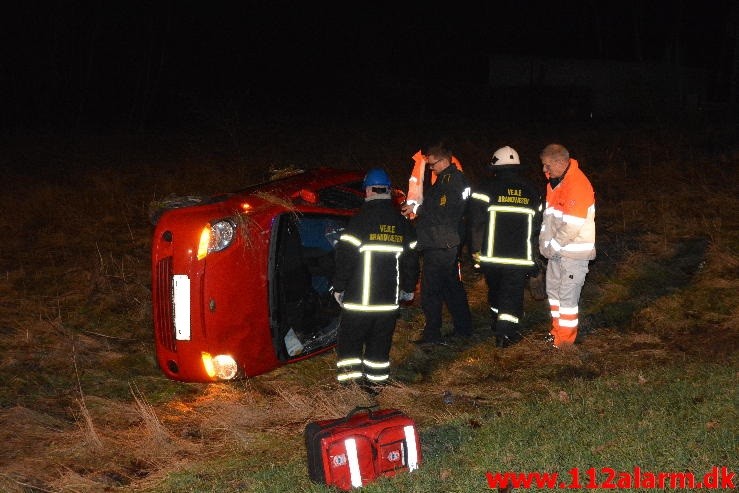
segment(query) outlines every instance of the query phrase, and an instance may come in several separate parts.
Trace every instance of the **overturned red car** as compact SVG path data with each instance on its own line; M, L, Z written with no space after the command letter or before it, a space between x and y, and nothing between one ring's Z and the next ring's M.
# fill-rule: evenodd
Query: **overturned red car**
M283 365L322 353L335 345L341 310L329 291L334 267L334 246L349 219L363 203L362 172L321 168L297 172L287 177L252 186L241 191L192 200L187 205L166 210L157 217L152 242L152 295L156 353L158 364L166 376L175 380L191 382L209 382L235 379L262 374ZM399 204L405 198L402 191L393 190Z

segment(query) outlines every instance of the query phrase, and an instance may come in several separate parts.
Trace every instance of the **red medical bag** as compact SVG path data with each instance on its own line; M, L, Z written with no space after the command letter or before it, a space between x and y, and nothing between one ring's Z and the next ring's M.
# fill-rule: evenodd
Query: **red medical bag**
M382 476L392 476L401 471L412 471L418 468L421 461L421 451L420 442L414 421L401 411L394 409L374 410L366 407L357 407L345 417L336 419L312 422L306 426L304 433L307 452L309 477L315 482L335 486L343 490L348 490L365 485Z

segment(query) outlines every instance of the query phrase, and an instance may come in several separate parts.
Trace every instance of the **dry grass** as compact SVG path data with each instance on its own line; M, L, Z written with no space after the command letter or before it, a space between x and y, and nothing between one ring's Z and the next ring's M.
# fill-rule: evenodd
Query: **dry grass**
M403 181L417 146L409 143L403 128L364 129L348 135L333 127L316 139L296 133L292 146L280 131L265 130L265 138L276 141L269 154L264 143L245 135L238 149L255 148L251 161L238 160L193 136L160 149L128 142L96 141L68 156L60 143L44 143L65 170L34 175L10 165L23 149L5 155L1 165L22 185L0 197L0 224L8 234L0 264L0 442L0 491L88 491L146 489L170 473L234 455L302 457L300 434L308 421L331 418L372 402L358 389L335 385L332 352L241 383L211 385L166 382L154 364L151 328L148 203L171 193L218 193L267 179L270 170L294 170L299 156L310 156L308 167L320 164L353 167L386 166L397 183ZM559 391L563 382L589 380L666 365L687 357L735 364L739 332L737 295L739 231L735 193L729 184L737 183L738 156L727 149L738 140L726 140L726 149L704 148L700 142L674 140L666 129L647 129L638 134L621 130L573 133L567 138L598 192L599 258L592 266L584 294L584 319L592 320L586 337L572 352L545 351L539 337L546 331L546 308L527 297L526 308L531 331L522 343L505 351L495 350L484 332L471 344L427 354L411 344L424 323L417 303L403 312L391 353L396 379L378 398L379 406L405 409L425 428L484 413L514 413L516 404L532 397L551 400L568 399ZM472 180L485 177L481 164L497 145L486 128L466 128L459 154ZM479 327L487 323L484 280L467 274L470 303ZM549 138L534 134L515 140L524 161L531 161ZM270 436L291 445L276 454Z

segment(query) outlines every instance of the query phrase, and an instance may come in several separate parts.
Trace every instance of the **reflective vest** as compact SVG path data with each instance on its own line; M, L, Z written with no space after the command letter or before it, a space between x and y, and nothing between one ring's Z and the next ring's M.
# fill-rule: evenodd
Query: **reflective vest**
M561 182L553 190L551 184L547 184L546 202L539 239L539 249L545 257L552 258L558 255L567 258L583 260L592 260L596 257L595 240L595 202L594 191L589 180L580 169L577 161L571 158L569 166Z
M471 211L472 221L472 229L471 246L474 252L480 252L480 264L493 264L503 266L532 268L535 263L536 238L541 224L541 199L536 186L528 180L520 176L515 169L497 171L496 177L472 193Z
M369 312L378 312L396 310L399 306L399 290L413 292L418 277L416 260L411 256L416 244L415 231L411 223L403 217L388 198L366 201L357 215L353 217L340 237L336 247L336 268L333 287L337 292L344 292L343 308L347 310Z

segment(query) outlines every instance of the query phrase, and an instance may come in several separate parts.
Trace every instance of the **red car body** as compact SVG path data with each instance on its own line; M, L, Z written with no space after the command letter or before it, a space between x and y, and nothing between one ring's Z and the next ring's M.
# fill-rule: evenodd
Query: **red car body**
M297 173L289 177L253 186L241 191L208 198L197 204L167 210L157 219L152 242L152 292L156 355L159 366L167 377L178 381L207 382L259 375L286 364L319 354L333 347L341 312L330 292L334 245L348 219L357 212L363 201L362 172L322 168ZM395 191L397 203L403 201L403 192Z

